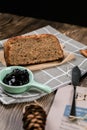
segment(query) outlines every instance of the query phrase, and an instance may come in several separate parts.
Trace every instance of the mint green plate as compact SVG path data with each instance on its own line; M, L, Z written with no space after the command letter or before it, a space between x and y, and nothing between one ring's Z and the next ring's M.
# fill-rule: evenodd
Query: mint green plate
M30 91L28 90L31 89L31 88L35 90L34 91L36 90L34 89L42 91L46 93L51 93L52 92L51 87L44 85L34 80L34 77L32 71L24 67L20 66L11 66L9 67L5 67L4 69L0 70L0 82L1 86L3 89L5 91L9 93L16 94L22 93L26 91ZM3 79L6 75L7 74L11 73L14 69L18 69L22 70L26 69L28 71L29 75L29 83L25 84L26 85L16 86L12 86L8 85L3 82Z

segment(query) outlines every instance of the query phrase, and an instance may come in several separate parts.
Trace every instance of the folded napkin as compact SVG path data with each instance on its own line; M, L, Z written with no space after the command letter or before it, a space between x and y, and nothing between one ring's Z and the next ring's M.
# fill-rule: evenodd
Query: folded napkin
M73 86L71 85L67 85L69 86L62 87L58 89L56 94L54 100L47 117L46 127L45 130L74 130L72 129L77 130L86 130L87 128L87 88L83 87L81 87L77 86L76 93L76 114L77 114L75 118L70 119L69 116L71 106L72 102L73 94ZM75 120L72 120L73 119Z
M45 93L42 92L42 93L38 91L37 92L29 91L27 93L27 91L21 94L11 94L4 91L3 91L1 87L0 88L0 102L3 102L1 103L7 105L17 103L30 102L35 100L47 94Z

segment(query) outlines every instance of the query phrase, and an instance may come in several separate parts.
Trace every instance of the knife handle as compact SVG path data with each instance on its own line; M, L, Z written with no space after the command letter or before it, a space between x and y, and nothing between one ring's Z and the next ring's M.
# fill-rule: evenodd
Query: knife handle
M73 87L74 89L73 97L72 104L70 112L70 116L76 116L76 100L75 102L76 98L75 100L76 91L76 87L75 86Z

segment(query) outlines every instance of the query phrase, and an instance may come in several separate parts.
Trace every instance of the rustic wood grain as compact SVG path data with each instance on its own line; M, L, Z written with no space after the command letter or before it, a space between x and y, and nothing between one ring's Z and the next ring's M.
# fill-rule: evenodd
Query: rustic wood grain
M0 40L8 38L14 36L23 34L29 32L47 25L50 25L62 33L78 41L83 43L83 44L87 45L87 28L71 24L57 22L55 21L48 21L43 19L39 19L28 17L14 15L10 14L0 13ZM24 105L28 104L26 103L14 104L6 106L1 103L0 104L0 130L23 130L22 125L22 112ZM49 112L51 105L55 96L55 92L54 92L50 94L37 100L43 106L47 113Z

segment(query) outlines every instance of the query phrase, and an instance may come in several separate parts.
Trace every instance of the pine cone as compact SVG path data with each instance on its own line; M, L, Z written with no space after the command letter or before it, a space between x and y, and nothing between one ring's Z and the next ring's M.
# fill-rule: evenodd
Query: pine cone
M45 130L46 118L47 117L46 113L42 107L36 103L33 103L25 107L25 111L24 111L22 120L23 122L23 128L26 130Z

